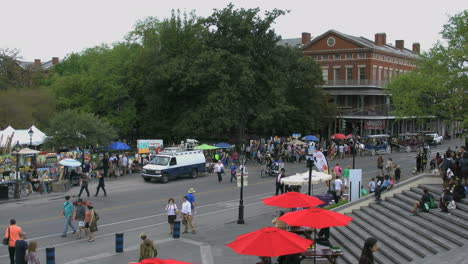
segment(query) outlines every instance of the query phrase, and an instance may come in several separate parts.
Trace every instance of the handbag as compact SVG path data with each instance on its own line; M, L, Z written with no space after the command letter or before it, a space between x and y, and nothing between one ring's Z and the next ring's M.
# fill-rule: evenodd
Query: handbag
M3 242L2 240L3 245L8 245L9 244L10 234L10 228L8 228L8 237L7 238L3 238Z

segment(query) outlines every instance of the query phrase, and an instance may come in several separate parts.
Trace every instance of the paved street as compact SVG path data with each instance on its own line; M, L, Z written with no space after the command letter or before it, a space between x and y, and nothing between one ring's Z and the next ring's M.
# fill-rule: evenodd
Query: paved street
M107 181L108 197L89 197L100 216L99 229L95 242L91 243L84 239L78 241L71 235L65 238L60 237L63 227L63 221L59 215L65 194L55 194L45 197L38 197L23 201L0 204L0 226L3 233L11 217L15 218L26 233L29 240L33 239L38 241L40 259L45 262L45 247L55 247L57 263L125 263L138 260L139 233L144 232L157 241L160 257L200 263L255 263L257 257L247 256L239 256L223 245L234 240L237 235L249 232L269 224L271 220L278 212L278 208L264 206L260 199L272 195L274 191L274 178L260 178L260 167L249 162L247 166L249 173L249 184L245 189L244 196L246 225L238 225L234 223L237 217L239 190L234 183L229 183L229 175L225 175L223 183L217 183L216 176L211 174L195 180L187 179L172 181L167 184L147 183L137 174ZM167 217L164 208L168 197L174 197L180 209L181 198L189 187L193 187L197 190L196 197L196 214L194 220L198 233L185 235L178 241L172 240L168 234ZM410 177L415 166L415 152L384 155L385 161L389 156L402 167L402 179ZM363 169L364 184L366 187L370 178L376 175L376 157L356 157L356 167ZM115 238L116 232L123 232L125 237L125 254L114 254ZM454 147L462 144L462 140L445 141L442 145L433 147L432 153L445 151L448 146ZM306 171L305 164L289 164L284 165L288 174ZM337 163L344 167L352 164L352 157L344 160L328 161L331 168ZM7 247L3 246L0 249L0 263L7 263L8 256ZM323 185L314 186L314 194L324 193L327 188ZM79 190L76 186L67 193L76 196ZM91 193L95 194L95 183L90 186Z

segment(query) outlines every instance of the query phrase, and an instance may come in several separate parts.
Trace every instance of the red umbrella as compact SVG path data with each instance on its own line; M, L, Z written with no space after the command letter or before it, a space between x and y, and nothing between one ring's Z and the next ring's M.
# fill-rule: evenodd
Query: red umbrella
M325 203L317 198L300 193L296 192L288 192L283 194L274 196L268 198L262 199L265 205L276 206L284 208L310 207L313 207Z
M314 242L298 235L273 227L266 227L237 237L236 240L226 245L239 254L259 256L269 257L285 255L304 252Z
M354 135L350 134L346 136L346 139L351 139L354 137L352 136Z
M287 213L279 218L279 220L283 221L292 226L304 226L311 227L317 229L325 228L335 226L346 226L354 218L335 212L324 209L318 208L309 209L292 212ZM314 255L314 264L316 261L316 255ZM314 239L316 236L316 232L314 232Z
M191 263L185 262L169 259L165 260L156 258L147 258L149 259L145 259L138 263L141 264L193 264Z
M309 209L292 212L287 213L279 218L279 220L283 221L292 226L305 226L318 229L335 226L346 226L353 218L336 212L324 209L318 208Z
M337 139L346 139L346 136L343 134L337 133L331 136L333 137L330 138Z

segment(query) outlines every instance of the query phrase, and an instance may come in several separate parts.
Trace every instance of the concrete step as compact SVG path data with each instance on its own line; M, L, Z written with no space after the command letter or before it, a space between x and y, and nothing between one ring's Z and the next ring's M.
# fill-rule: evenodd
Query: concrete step
M381 243L379 244L384 244L394 252L400 256L402 256L408 262L414 261L424 257L426 253L421 252L421 250L413 246L409 243L403 239L397 237L385 231L385 223L380 226L379 228L369 224L365 219L364 213L357 210L352 214L353 219L353 223L360 228L367 231L370 235L376 238Z
M330 232L331 240L332 245L339 245L342 249L345 258L351 262L351 264L358 263L362 249L363 244L359 246L354 241L347 238L339 228L335 227L333 227Z
M351 228L350 230L349 225L346 227L335 227L340 233L344 238L348 245L352 244L350 248L353 248L352 253L358 260L361 254L364 242L370 236L367 232L359 233L355 233ZM394 258L388 254L388 253L381 249L374 255L376 263L381 264L385 264L398 263L400 262L393 261ZM379 243L379 247L382 245Z
M374 207L363 207L362 211L366 213L377 221L383 223L387 223L388 227L391 228L400 234L407 237L409 239L411 239L434 254L438 254L440 252L444 252L451 249L450 245L457 246L449 241L440 236L434 234L430 229L422 228L421 225L414 222L409 219L404 218L393 213L388 210L382 208L382 206L376 206Z
M437 210L429 210L428 214L436 215L437 216L450 222L466 229L468 229L468 213L464 212L465 211L455 209L450 211L451 215L447 213L441 212ZM394 197L408 204L412 207L413 205L416 200L415 200L408 196L403 193L399 193L401 194L396 194Z
M375 214L368 213L368 211L362 210L366 208L362 208L360 210L353 211L354 214L358 216L365 221L364 225L365 224L373 227L378 229L394 240L401 242L398 245L404 246L413 252L421 258L424 258L429 255L433 255L438 253L439 251L434 249L434 246L439 247L438 245L430 245L425 243L421 240L419 236L414 236L412 233L414 232L409 232L396 227L394 222L375 217Z
M337 264L351 264L358 263L359 261L350 251L347 247L343 246L345 244L346 240L347 239L344 240L336 239L337 236L333 236L331 233L330 237L329 242L330 240L331 245L335 246L339 246L341 248L343 255L343 256L337 259ZM336 231L334 232L338 233L338 231Z
M420 193L413 190L409 190L411 191L403 191L404 194L416 200L420 200L422 196ZM456 203L458 211L462 211L468 214L468 205L467 205L463 203ZM435 201L437 205L439 204L440 196L441 195L433 195ZM422 190L421 188L421 192L423 192Z
M417 218L416 217L427 220L429 222L436 224L442 230L444 229L451 232L452 234L463 237L463 238L468 239L468 232L466 232L466 229L457 225L454 225L455 218L447 220L440 217L436 215L433 215L429 213L419 213L419 215L413 217ZM398 210L402 213L409 215L413 207L397 198L390 198L385 200L401 209ZM385 206L385 203L382 205Z
M468 211L468 201L467 199L463 199L459 202L457 202L457 207L461 206L462 207L464 211ZM433 196L436 201L437 204L440 199L441 195L441 194L429 191L429 193L433 195ZM412 187L411 190L412 191L416 193L417 193L422 196L423 192L423 190L422 188L418 188Z
M433 222L422 217L418 216L412 216L398 206L390 202L385 202L380 204L371 204L370 207L379 211L383 213L387 212L387 215L394 214L395 216L415 224L429 234L434 234L446 240L452 242L447 245L451 245L451 248L458 246L463 246L462 242L465 238L459 235L460 233L458 230L451 228L448 230L443 228L447 225L443 224L442 227L440 222Z

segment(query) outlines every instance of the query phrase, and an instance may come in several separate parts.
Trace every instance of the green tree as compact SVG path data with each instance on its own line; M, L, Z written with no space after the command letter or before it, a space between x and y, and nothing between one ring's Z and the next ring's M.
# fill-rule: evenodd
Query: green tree
M466 111L468 104L468 95L467 91L468 83L468 64L467 60L468 48L468 11L466 10L449 18L449 23L445 25L441 34L444 41L438 43L426 53L422 57L418 64L418 68L411 72L400 76L389 83L388 87L391 94L396 110L396 114L401 117L406 116L415 116L422 119L430 116L434 116L447 122L460 121L464 124L466 129L468 124Z
M116 139L117 135L116 130L107 122L101 119L94 114L78 110L69 110L71 109L57 113L50 121L50 126L44 131L50 138L45 142L49 146L58 148L63 147L82 147L101 145L108 145L112 140Z

